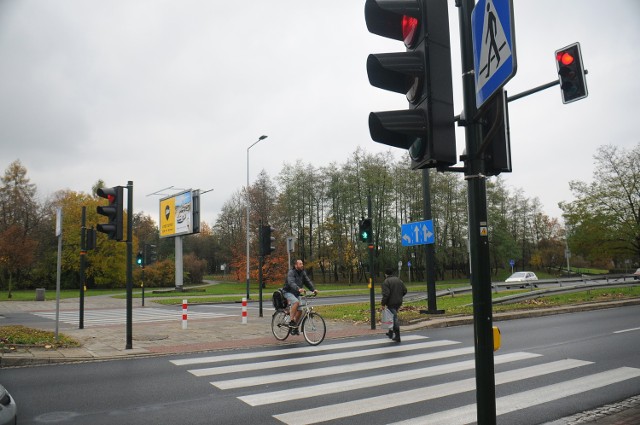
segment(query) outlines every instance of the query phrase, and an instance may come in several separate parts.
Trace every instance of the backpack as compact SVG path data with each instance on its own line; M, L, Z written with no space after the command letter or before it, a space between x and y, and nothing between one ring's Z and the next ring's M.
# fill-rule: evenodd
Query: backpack
M287 301L285 296L284 295L284 289L280 288L274 292L272 297L272 301L273 305L276 310L281 310L285 309L287 305Z

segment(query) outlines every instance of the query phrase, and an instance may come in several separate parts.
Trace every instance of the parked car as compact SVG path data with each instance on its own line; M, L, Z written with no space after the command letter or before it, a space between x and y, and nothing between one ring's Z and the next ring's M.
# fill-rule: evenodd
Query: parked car
M7 390L0 384L0 425L17 425L17 409L15 401L11 396Z
M640 280L640 268L639 268L633 273L634 279L638 280L639 278Z
M526 271L519 272L513 273L510 277L505 280L505 283L524 283L526 284L519 287L523 288L535 281L539 280L534 272ZM537 284L533 284L534 287L537 287Z

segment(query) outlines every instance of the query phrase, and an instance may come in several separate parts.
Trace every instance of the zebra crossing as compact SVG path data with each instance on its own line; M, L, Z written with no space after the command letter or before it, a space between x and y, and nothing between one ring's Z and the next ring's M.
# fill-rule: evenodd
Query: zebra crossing
M99 326L118 325L126 323L126 308L113 309L85 310L84 315L84 326ZM182 318L182 312L167 309L151 308L146 307L132 309L132 323L143 323L167 321L180 321ZM73 325L79 325L79 311L60 311L59 320L62 322ZM207 312L194 312L188 313L188 319L204 319L235 316L230 314ZM55 311L47 311L45 312L33 312L31 313L44 319L56 320L56 315Z
M265 409L263 413L284 424L347 423L389 423L385 416L376 414L400 407L413 406L394 419L394 424L467 424L476 422L476 405L468 403L439 412L437 406L451 404L450 398L468 400L475 390L474 349L452 340L435 340L419 335L405 335L402 344L390 344L386 338L344 341L316 346L282 346L263 350L170 360L173 365L198 378L206 378L217 391L226 391L252 409ZM507 391L497 393L496 404L497 416L596 390L628 380L640 378L640 369L627 366L603 371L593 362L571 358L545 359L543 355L529 352L497 353L494 359L496 389L509 387ZM256 418L262 413L258 411L250 414ZM413 417L402 417L410 412Z

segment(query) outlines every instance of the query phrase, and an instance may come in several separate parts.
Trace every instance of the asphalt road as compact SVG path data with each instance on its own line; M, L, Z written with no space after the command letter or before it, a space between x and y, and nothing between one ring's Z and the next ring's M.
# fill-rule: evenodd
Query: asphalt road
M402 344L394 344L380 336L328 341L317 347L300 344L175 356L37 367L1 369L1 378L19 403L19 424L232 424L311 423L315 420L338 424L383 424L413 419L419 423L467 423L462 418L475 420L473 332L472 325L406 333ZM503 346L496 354L496 390L499 424L520 425L540 424L636 395L640 388L640 306L620 308L500 322Z

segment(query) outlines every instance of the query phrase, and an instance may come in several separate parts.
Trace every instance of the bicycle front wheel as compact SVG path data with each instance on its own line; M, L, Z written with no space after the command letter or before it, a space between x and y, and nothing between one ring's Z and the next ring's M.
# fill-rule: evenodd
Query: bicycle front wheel
M302 332L307 343L314 346L320 344L324 340L326 333L326 325L324 319L318 314L312 311L304 320L302 324Z
M277 310L273 315L271 324L272 328L272 332L276 339L282 341L288 337L290 333L290 329L287 321L288 315L282 310Z

